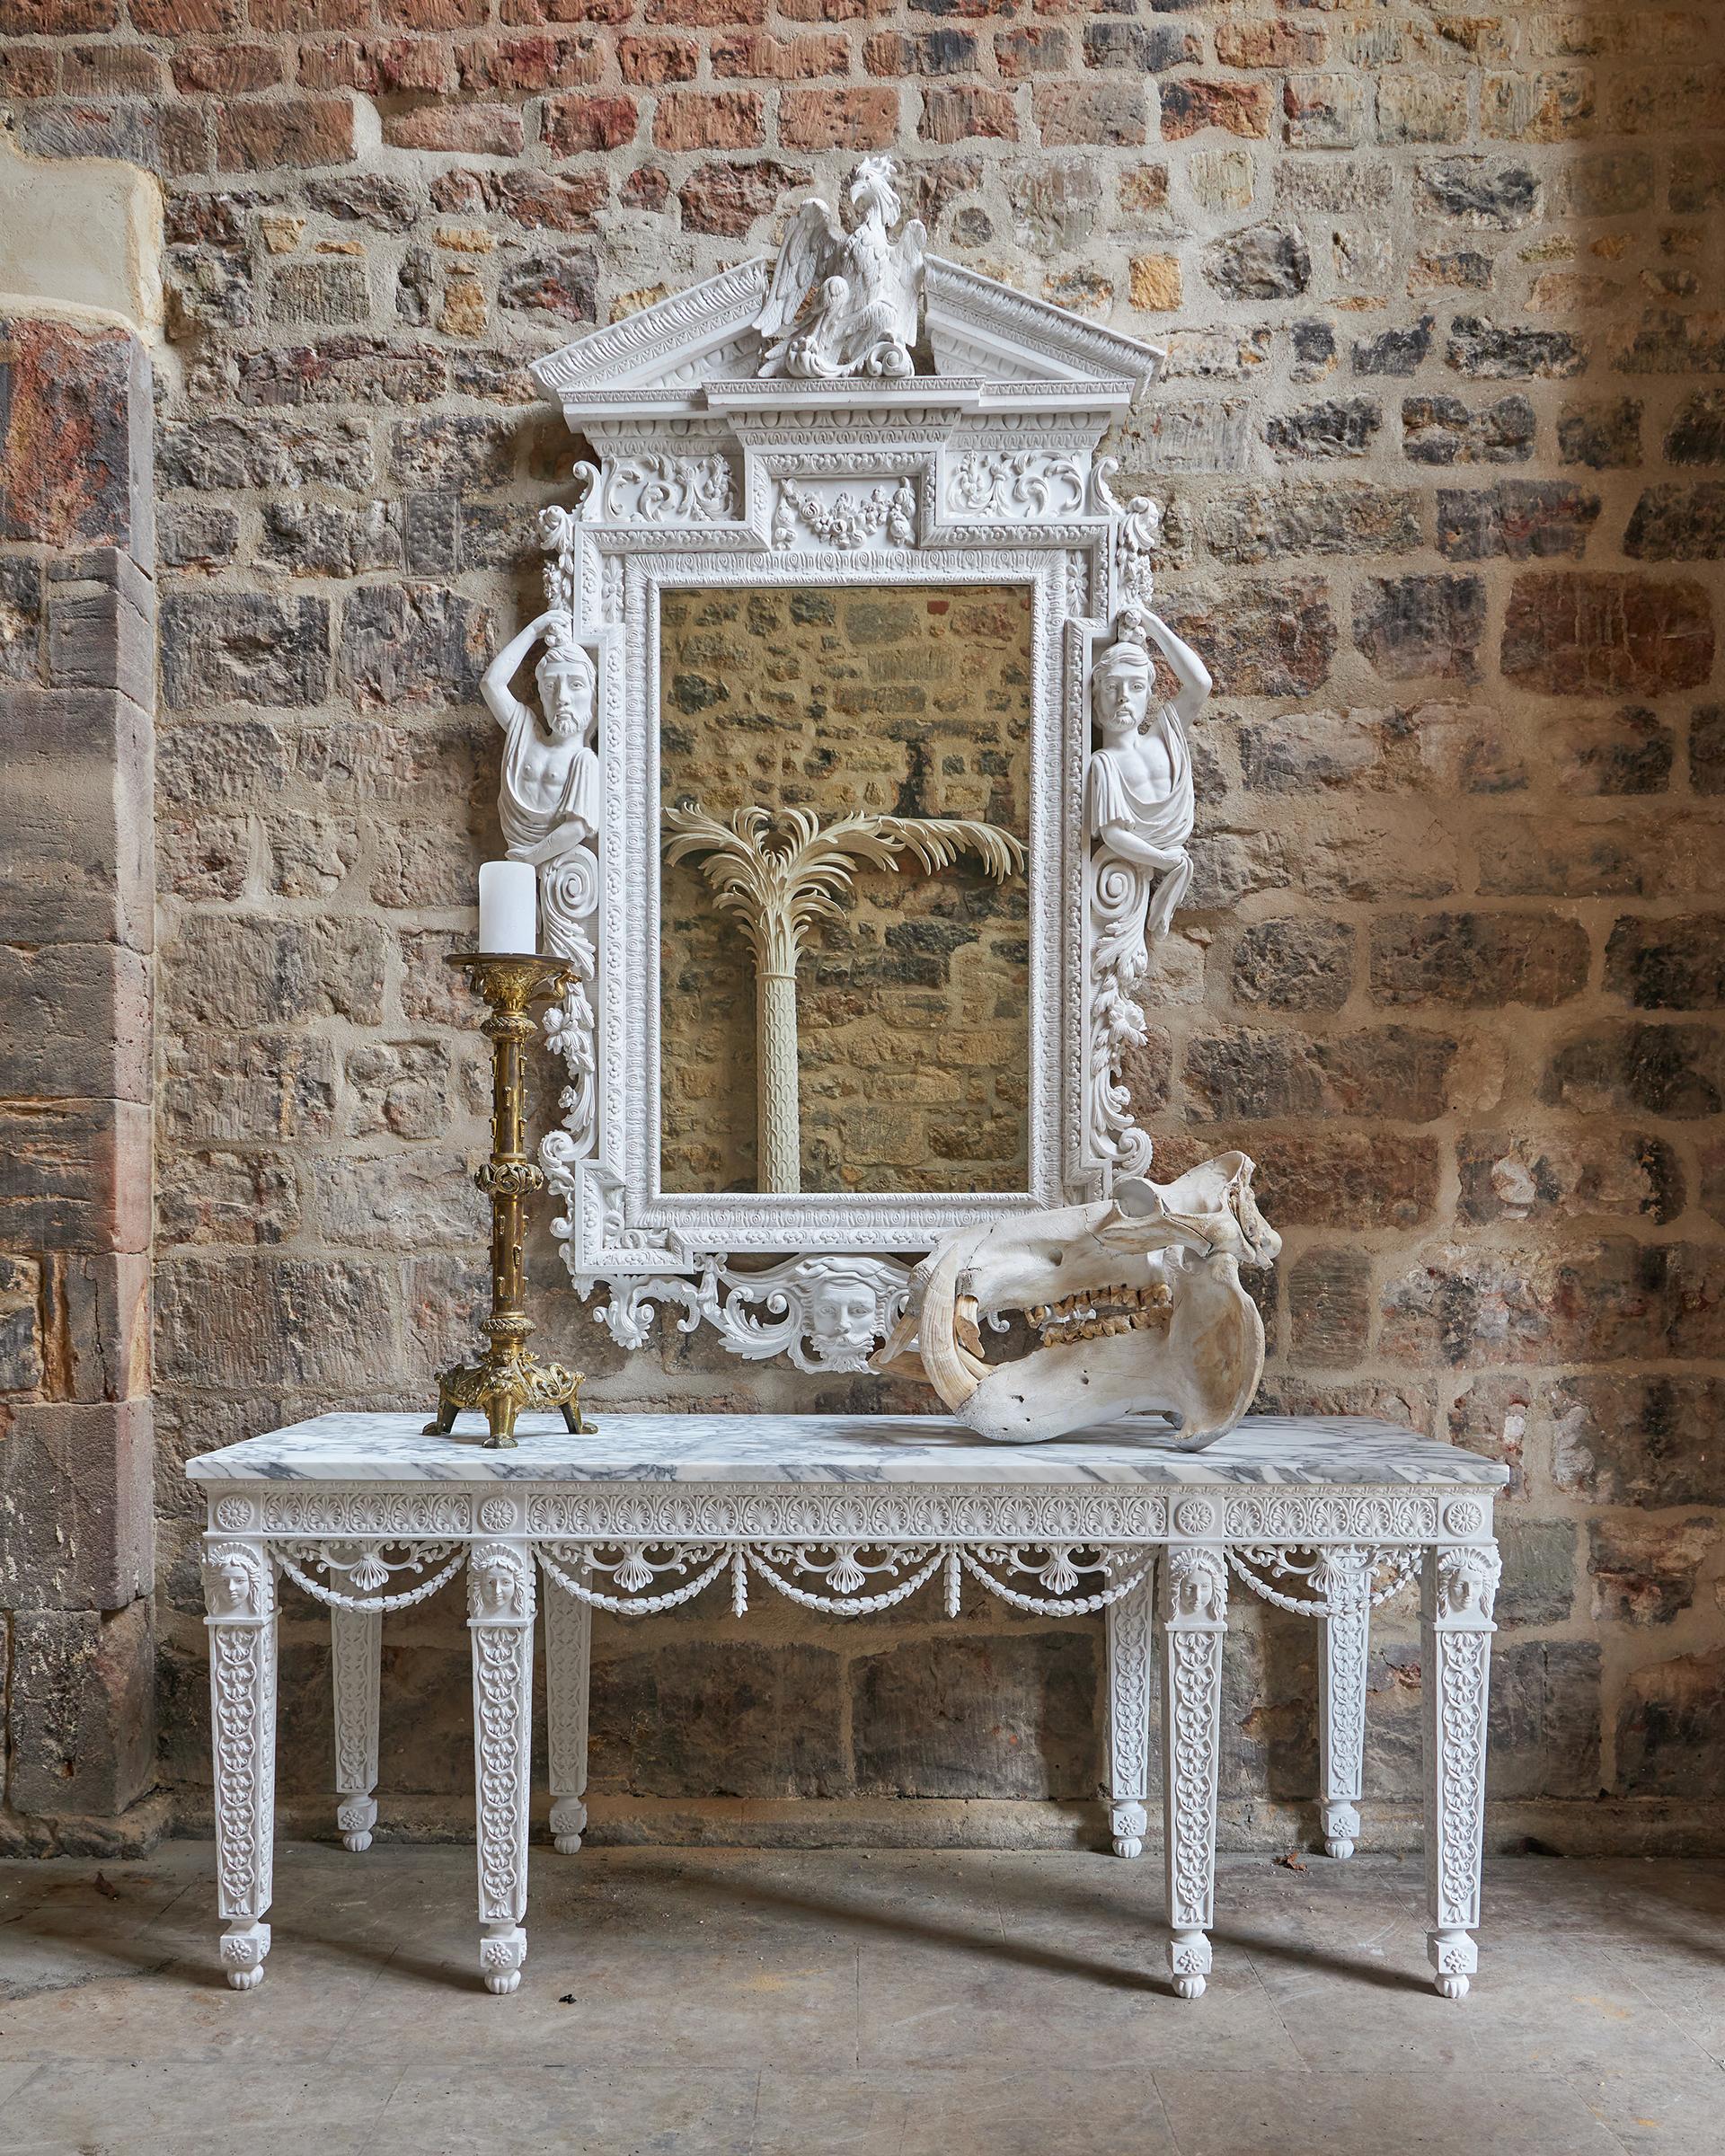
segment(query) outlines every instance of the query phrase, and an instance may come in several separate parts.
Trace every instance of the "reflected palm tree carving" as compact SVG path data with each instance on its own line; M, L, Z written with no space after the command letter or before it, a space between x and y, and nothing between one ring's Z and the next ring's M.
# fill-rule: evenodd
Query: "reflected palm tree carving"
M896 870L901 856L909 852L930 874L949 868L962 854L970 853L997 883L1024 867L1025 849L1016 836L992 825L962 819L850 813L823 825L810 810L744 807L723 821L692 802L664 809L667 865L694 860L721 907L738 918L756 966L759 1188L767 1193L794 1193L801 1189L801 1135L795 976L804 933L816 923L843 918L837 895L850 886L859 862Z

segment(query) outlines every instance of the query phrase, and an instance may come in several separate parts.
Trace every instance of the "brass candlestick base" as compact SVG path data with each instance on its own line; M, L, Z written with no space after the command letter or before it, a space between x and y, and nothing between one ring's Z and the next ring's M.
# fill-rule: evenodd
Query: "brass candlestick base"
M459 1412L472 1408L486 1414L488 1447L513 1447L516 1418L522 1409L559 1408L571 1433L594 1434L579 1415L579 1396L583 1376L555 1363L540 1365L524 1344L534 1328L525 1311L524 1233L526 1198L544 1188L544 1172L523 1152L524 1092L522 1050L538 1031L530 1007L540 996L562 991L573 976L572 968L553 956L479 953L449 953L447 962L465 970L491 1012L482 1028L494 1047L491 1158L473 1178L491 1204L491 1312L481 1324L489 1342L478 1359L438 1374L438 1411L423 1434L448 1435Z

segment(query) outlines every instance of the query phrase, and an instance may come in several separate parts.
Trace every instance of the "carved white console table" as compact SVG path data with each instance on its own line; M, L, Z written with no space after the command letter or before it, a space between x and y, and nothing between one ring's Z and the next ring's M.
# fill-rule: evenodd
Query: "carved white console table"
M539 1575L544 1575L552 1827L560 1851L576 1851L584 1827L590 1610L647 1614L712 1590L743 1612L758 1584L841 1619L883 1610L936 1582L952 1615L968 1591L1057 1616L1106 1610L1110 1705L1102 1780L1119 1854L1140 1854L1146 1817L1153 1660L1160 1661L1171 1978L1181 1997L1201 1994L1210 1963L1222 1670L1230 1574L1277 1605L1314 1614L1322 1627L1320 1797L1327 1850L1346 1857L1358 1831L1369 1610L1421 1572L1429 1951L1439 1993L1459 1999L1476 1966L1490 1641L1499 1568L1491 1504L1507 1471L1491 1462L1373 1420L1253 1418L1203 1453L1183 1454L1122 1423L1032 1448L988 1445L945 1418L601 1416L597 1436L577 1437L527 1417L515 1451L421 1435L418 1416L334 1413L192 1460L186 1470L208 1498L202 1568L208 1612L222 1962L234 1988L259 1984L270 1940L278 1585L283 1576L332 1608L340 1828L349 1849L365 1850L375 1825L382 1618L436 1593L466 1565L473 1685L481 1971L493 1993L515 1990L525 1957L533 1642Z

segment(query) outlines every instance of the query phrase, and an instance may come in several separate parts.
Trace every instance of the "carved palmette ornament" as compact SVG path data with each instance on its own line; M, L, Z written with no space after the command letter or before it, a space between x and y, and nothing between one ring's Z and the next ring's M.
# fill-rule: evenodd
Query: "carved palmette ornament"
M1246 1412L1261 1377L1264 1341L1261 1317L1239 1280L1239 1264L1269 1265L1279 1252L1280 1240L1259 1214L1252 1194L1252 1162L1239 1153L1221 1155L1167 1186L1125 1178L1108 1201L1009 1218L951 1236L913 1273L909 1307L873 1366L927 1378L951 1411L991 1439L1035 1443L1120 1416L1160 1410L1176 1422L1181 1447L1194 1450L1230 1430ZM1016 1359L988 1363L981 1329L1002 1330L1020 1319L1038 1343Z

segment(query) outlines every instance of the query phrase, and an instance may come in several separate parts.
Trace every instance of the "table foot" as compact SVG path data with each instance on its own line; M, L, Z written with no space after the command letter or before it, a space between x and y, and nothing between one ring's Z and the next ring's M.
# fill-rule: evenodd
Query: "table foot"
M1343 1861L1353 1855L1361 1824L1359 1812L1352 1803L1338 1800L1322 1800L1320 1807L1324 1851L1331 1858Z
M1110 1805L1110 1824L1113 1852L1119 1858L1132 1860L1141 1856L1147 1825L1147 1815L1145 1806L1136 1801L1126 1801Z
M378 1810L376 1800L368 1796L362 1795L343 1798L337 1808L337 1824L345 1849L359 1854L371 1847Z
M248 1991L261 1984L271 1937L270 1927L263 1922L243 1920L228 1925L220 1941L220 1955L228 1986L237 1991Z
M1200 1997L1207 1988L1207 1979L1212 1966L1212 1953L1209 1940L1203 1932L1176 1931L1171 1935L1168 1952L1172 1991L1178 1998L1191 2000Z
M553 1837L553 1846L560 1854L573 1855L580 1850L588 1816L587 1807L580 1798L564 1797L558 1799L551 1807L549 1823Z
M1469 1994L1471 1975L1478 1970L1478 1943L1465 1931L1446 1929L1428 1934L1428 1953L1435 1973L1434 1988L1440 1996L1449 2000L1461 2000Z
M508 1995L518 1989L526 1949L526 1934L519 1926L489 1927L482 1936L480 1950L481 1971L486 1989L494 1995Z

